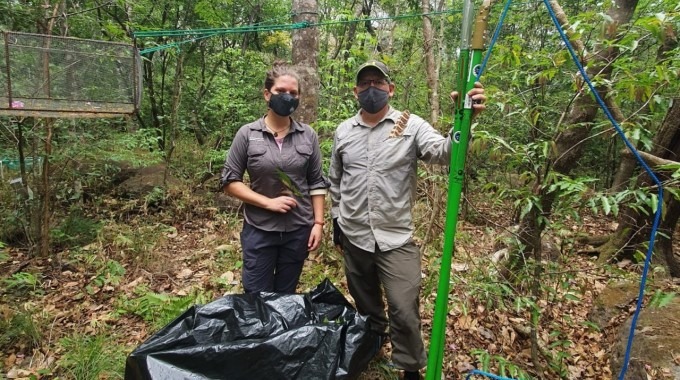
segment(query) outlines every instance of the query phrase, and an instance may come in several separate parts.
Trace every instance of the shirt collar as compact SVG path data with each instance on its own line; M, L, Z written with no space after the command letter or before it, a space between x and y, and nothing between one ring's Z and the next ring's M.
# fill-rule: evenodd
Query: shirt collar
M266 131L267 129L266 125L264 121L266 115L261 116L256 122L251 124L250 129L253 130L257 130ZM296 131L300 132L304 131L304 129L301 124L292 118L291 119L291 123L292 131Z
M401 113L390 105L388 111L385 115L376 125L380 124L386 120L391 120L395 124ZM367 126L362 122L361 114L362 110L360 109L354 116L353 126Z

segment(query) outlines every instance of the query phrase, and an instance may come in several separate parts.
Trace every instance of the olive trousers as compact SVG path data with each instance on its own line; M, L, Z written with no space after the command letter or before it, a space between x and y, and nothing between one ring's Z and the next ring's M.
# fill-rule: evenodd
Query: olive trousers
M374 252L366 251L355 246L343 235L341 239L344 258L344 267L350 293L360 314L367 315L372 329L384 335L388 330L392 346L392 361L395 367L408 371L416 371L426 366L427 359L421 334L421 321L419 311L419 302L421 278L421 262L419 249L412 241L397 249L381 252L376 244ZM383 294L387 302L387 318Z

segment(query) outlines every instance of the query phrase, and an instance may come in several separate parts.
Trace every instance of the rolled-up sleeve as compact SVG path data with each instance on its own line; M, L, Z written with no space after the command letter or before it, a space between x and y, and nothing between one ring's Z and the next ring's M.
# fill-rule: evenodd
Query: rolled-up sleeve
M311 146L313 147L309 161L307 177L308 185L310 193L319 194L325 194L327 190L330 186L330 182L325 177L323 173L322 162L322 158L318 136L314 131L311 138L312 140Z
M337 130L334 137L334 138L329 171L329 175L331 199L331 215L333 219L339 217L340 191L340 185L343 169L341 156L338 150L337 139Z
M239 181L243 182L243 177L246 169L248 157L247 153L248 137L247 135L249 130L247 127L242 127L237 133L233 140L230 148L227 153L220 180L220 187L222 188L232 182Z

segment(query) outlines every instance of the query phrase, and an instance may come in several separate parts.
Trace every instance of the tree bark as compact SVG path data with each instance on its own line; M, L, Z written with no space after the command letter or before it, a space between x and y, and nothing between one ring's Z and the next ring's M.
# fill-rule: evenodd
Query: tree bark
M634 157L631 155L625 155L620 158L619 166L615 174L610 190L612 193L624 190L629 183L635 171L636 163ZM678 46L678 41L676 32L670 25L663 30L662 38L662 42L657 51L657 62L661 63L669 58L670 53ZM648 114L650 110L649 103L646 103L640 113ZM633 145L637 147L637 141L633 141ZM648 125L647 128L652 127Z
M299 107L296 112L296 119L307 124L311 124L315 123L317 119L319 78L318 71L319 39L319 32L317 27L307 27L309 28L297 29L293 32L292 41L292 59L300 76L302 84L300 83L302 94ZM318 22L318 5L316 0L294 0L293 5L294 23L307 22L313 25Z
M599 249L600 253L599 262L607 262L614 259L632 256L639 243L644 242L650 231L653 214L652 209L645 213L640 212L638 208L625 207L618 218L618 225L617 229L608 242ZM660 164L680 161L680 98L675 98L665 117L660 129L656 135L653 143L654 149L648 154L642 154L645 161ZM673 254L672 245L672 239L680 214L680 202L669 193L665 191L664 202L660 207L664 207L663 219L659 227L654 262L664 265L672 277L680 277L680 264ZM647 172L642 172L637 180L635 188L651 188L654 184ZM668 174L657 170L655 174L661 182L668 179Z
M423 46L426 63L426 71L428 87L428 98L430 106L430 122L433 126L437 124L440 111L438 87L438 73L436 69L436 63L434 53L436 46L432 24L432 20L427 15L430 11L430 0L421 0L423 14L427 14L423 18L423 38L424 36Z

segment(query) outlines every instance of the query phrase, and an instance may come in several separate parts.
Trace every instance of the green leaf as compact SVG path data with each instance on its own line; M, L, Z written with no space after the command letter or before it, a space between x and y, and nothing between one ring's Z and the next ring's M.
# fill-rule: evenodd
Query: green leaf
M298 197L302 197L303 195L300 191L299 189L292 180L284 171L279 168L276 168L276 172L278 177L285 189L289 190L292 194Z
M580 301L580 297L577 295L573 293L566 293L564 297L565 297L565 299L573 301Z
M660 308L664 307L674 300L676 293L674 292L664 292L660 290L657 290L650 300L650 306Z
M530 201L532 200L527 200L527 201L523 207L520 215L520 219L527 215L531 210L533 206L533 203Z
M655 194L654 194L650 196L647 202L648 206L651 208L652 212L656 212L658 205L658 196Z
M608 199L606 196L602 196L601 198L601 202L605 215L609 215L612 209Z

